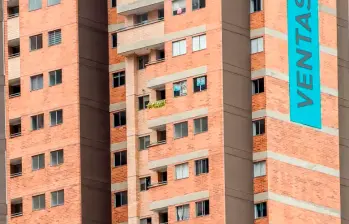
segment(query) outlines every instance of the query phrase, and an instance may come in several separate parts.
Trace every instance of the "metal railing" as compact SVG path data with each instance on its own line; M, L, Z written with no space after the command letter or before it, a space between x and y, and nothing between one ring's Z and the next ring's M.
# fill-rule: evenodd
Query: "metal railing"
M160 18L158 18L154 20L150 20L144 21L140 23L138 23L128 26L123 27L117 30L117 32L120 32L136 28L151 24L162 21L165 19L162 17Z
M17 213L13 213L12 212L11 217L18 217L23 215L23 212L19 212Z
M10 134L10 138L13 138L21 136L21 132L17 132L19 133L12 133Z
M13 98L18 97L22 94L20 92L18 93L13 93L9 95L9 98Z
M166 144L166 140L160 140L162 141L158 141L156 142L150 143L148 147L151 147L159 145Z
M22 176L22 172L17 172L19 173L11 173L10 176L11 178L15 177Z
M19 17L19 13L12 13L14 14L9 14L8 17L8 19L12 19L13 18Z
M19 57L20 55L20 53L16 53L12 54L9 54L9 59Z

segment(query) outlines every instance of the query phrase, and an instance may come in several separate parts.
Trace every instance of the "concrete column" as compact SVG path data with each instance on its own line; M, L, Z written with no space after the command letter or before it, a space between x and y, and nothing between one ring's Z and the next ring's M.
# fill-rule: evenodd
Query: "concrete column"
M136 132L137 128L136 107L137 100L136 95L137 78L136 77L137 73L136 66L136 56L130 56L126 58L126 103L127 125L127 139L128 175L128 224L135 224L139 223L139 217L138 200L137 193L139 176L138 171L138 161L137 138Z

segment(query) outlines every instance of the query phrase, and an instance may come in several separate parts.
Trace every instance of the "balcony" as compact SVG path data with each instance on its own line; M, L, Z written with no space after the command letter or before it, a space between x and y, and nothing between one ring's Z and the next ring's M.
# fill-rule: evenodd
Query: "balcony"
M118 2L117 13L126 16L128 15L139 14L147 12L154 10L160 9L164 7L164 0L119 0Z
M159 20L150 21L125 28L118 33L118 40L119 42L118 53L126 55L135 53L136 54L142 54L146 53L151 49L157 49L162 48L165 41L164 30L164 23L163 19L157 19Z
M8 73L9 77L8 78L9 80L18 79L20 76L20 53L19 38L17 39L15 39L8 42Z
M9 42L11 40L18 39L20 37L19 26L19 20L18 13L14 13L14 14L9 15L8 22L8 38Z

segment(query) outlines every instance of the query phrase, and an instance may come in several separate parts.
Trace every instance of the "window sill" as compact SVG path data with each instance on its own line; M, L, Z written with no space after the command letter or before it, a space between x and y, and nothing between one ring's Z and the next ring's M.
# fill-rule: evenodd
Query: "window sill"
M193 12L197 11L201 9L205 9L207 7L199 7L201 8L193 9L192 8L192 12Z
M14 213L16 214L11 214L11 218L14 218L23 216L23 213Z
M56 46L61 44L62 42L59 43L50 45L47 46L50 47Z
M38 51L42 49L42 46L41 48L33 49L30 50L30 52L33 52Z
M210 173L201 173L200 174L196 174L194 175L198 177L201 176L206 176Z
M203 51L207 49L207 47L202 49L197 50L193 51L195 50L192 50L192 54ZM200 36L199 34L198 36Z
M45 168L40 168L38 169L32 169L32 172L39 171L39 170L43 170Z
M253 177L255 178L260 178L268 176L265 174L264 175L256 176Z
M260 95L261 94L265 93L266 92L261 92L259 93L253 93L252 96Z
M119 168L125 166L127 166L127 164L123 164L125 165L120 165L116 166L114 165L113 164L112 169Z
M202 215L200 216L196 215L196 218L201 218L209 216L211 214L206 214L208 215Z
M184 178L179 179L175 179L175 181L179 181L187 179L189 179L189 176Z
M50 125L50 127L55 127L63 125L63 123L59 123L59 124Z
M9 95L9 99L11 99L16 98L21 96L21 93L16 93L18 94L11 94Z
M46 6L49 7L55 6L61 4L60 1L59 3L48 5Z
M263 12L263 10L259 10L259 11L250 12L250 15L260 12Z
M44 129L44 127L41 128L29 130L32 132L39 131Z
M43 8L41 7L39 8L34 9L30 10L29 8L28 12L32 12L37 11Z
M263 217L254 218L254 220L258 220L262 219L267 218L267 216L263 216Z
M65 204L63 203L64 204L51 205L51 208L62 206Z
M56 164L54 165L50 164L50 167L59 167L63 165L65 163L59 163L61 164Z
M39 88L41 89L35 89L29 91L32 92L43 90L42 89L44 88Z
M22 136L22 133L17 133L13 134L10 134L10 138L13 139L11 138L16 138Z
M208 132L208 130L207 130L205 131L204 131L197 133L194 132L194 136Z
M118 126L113 126L113 128L119 128L126 127L126 125L122 125Z
M115 210L117 208L127 207L128 205L129 204L124 204L126 205L116 206L115 205L113 206Z
M45 208L40 208L38 209L34 209L31 211L35 212L43 210L45 210Z
M63 83L59 83L54 85L49 85L49 87L53 87L61 85Z
M174 97L174 98L178 98L183 97L188 95L186 93L185 95L175 96Z
M187 54L187 51L186 53L177 55L172 55L172 58L174 58L182 56ZM180 40L179 39L179 41L180 41Z
M203 92L207 92L207 87L206 89L198 91L193 91L194 94Z
M179 137L173 139L175 140L177 140L189 137L187 136L182 136L184 137Z

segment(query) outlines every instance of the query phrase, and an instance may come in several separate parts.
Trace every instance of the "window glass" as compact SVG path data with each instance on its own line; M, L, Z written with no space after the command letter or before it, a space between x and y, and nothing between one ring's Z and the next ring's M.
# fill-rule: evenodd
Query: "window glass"
M205 174L203 173L208 173L209 171L209 163L208 159L201 159L203 160L199 160L195 161L195 169L196 175Z
M124 205L127 205L127 200L128 196L127 195L127 191L123 191L125 192L119 192L115 193L115 207L120 207Z
M32 159L32 169L33 171L37 170L42 169L45 167L45 159L44 154L40 154L40 155L33 156Z
M61 191L56 191L51 193L51 205L52 207L62 205L64 204L64 190L59 190Z
M184 0L173 0L172 3L172 7L173 15L177 15L184 14L186 11L186 1Z
M34 196L32 197L33 209L34 210L40 210L45 208L45 196L43 193L42 195Z
M260 79L253 80L252 83L252 93L253 95L256 94L264 92L264 78L260 78Z
M194 92L198 92L203 91L207 89L207 76L204 76L200 77L194 78L194 83L193 81L194 88Z
M56 150L58 151L54 151L50 153L51 155L51 166L60 165L58 164L63 164L64 161L63 156L63 150Z
M59 70L51 71L49 73L49 80L50 86L54 86L62 83L62 71L60 68Z
M181 179L189 177L189 172L188 163L183 163L185 164L176 165L175 167L176 177L177 181L179 179Z
M266 120L263 119L259 120L253 121L253 136L261 135L265 133L265 121Z
M267 206L266 202L261 203L255 204L254 208L255 212L254 211L255 215L255 219L262 218L262 217L266 217L267 215Z
M183 81L179 82L173 84L174 97L182 96L186 96L187 94L187 81Z
M114 73L113 76L113 87L116 88L114 87L119 87L125 85L125 71L121 71L121 72Z
M189 205L181 205L183 206L178 206L176 207L176 211L177 221L189 220L187 219L189 219Z
M114 165L115 167L125 165L127 164L127 151L120 151L122 152L118 152L114 153Z
M31 79L31 91L39 90L43 88L43 76L41 73L40 75L32 76Z
M114 127L117 127L126 125L126 111L122 111L114 113Z
M62 0L48 0L48 6L57 5L55 4L60 4L60 1Z
M206 132L208 129L208 119L207 117L203 117L203 118L194 119L194 134L198 134L204 132Z
M260 161L262 162L258 162L254 163L254 177L256 177L265 176L266 174L266 162L264 161Z
M179 123L174 125L175 131L175 138L180 138L188 136L188 122L181 122L183 123Z
M196 214L198 217L203 216L209 215L209 202L207 199L206 201L196 202Z
M206 4L206 1L204 0L192 0L192 7L193 11L198 9L205 8Z
M50 31L48 34L49 46L57 45L61 43L61 30L59 29L60 30Z
M139 138L139 146L140 144L139 149L140 150L144 150L148 148L150 144L150 136L148 135L149 136L144 136Z
M36 9L41 9L42 5L42 1L40 0L29 0L29 11L38 10Z
M177 41L172 43L172 46L173 56L177 56L186 54L186 40L180 40L182 41Z

